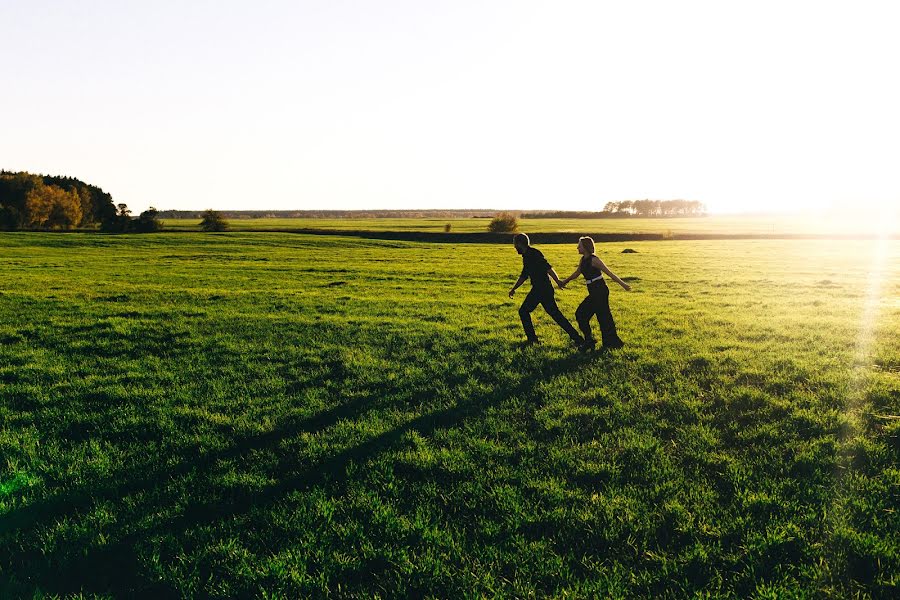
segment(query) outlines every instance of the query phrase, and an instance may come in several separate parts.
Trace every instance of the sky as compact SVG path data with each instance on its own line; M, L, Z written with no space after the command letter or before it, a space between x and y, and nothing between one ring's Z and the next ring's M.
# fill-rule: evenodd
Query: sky
M246 1L0 0L0 56L4 57L0 93L0 169L74 176L103 188L137 212L152 205L160 209L322 209L463 208L600 210L607 201L648 198L701 200L714 212L790 212L851 206L900 207L900 87L896 61L900 53L900 3L892 1L552 1L511 0Z

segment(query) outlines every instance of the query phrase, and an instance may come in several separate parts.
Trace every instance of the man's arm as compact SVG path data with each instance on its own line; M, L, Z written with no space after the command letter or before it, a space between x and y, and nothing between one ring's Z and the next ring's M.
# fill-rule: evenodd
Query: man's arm
M609 269L602 260L595 256L592 261L592 264L597 267L603 272L607 274L610 278L621 286L627 291L631 290L630 286L622 280Z
M512 288L510 289L508 294L510 298L513 298L516 289L522 285L525 281L527 279L527 275L523 272L518 279Z
M560 279L554 269L550 267L547 272L550 277L554 280L559 288L563 290L564 284Z

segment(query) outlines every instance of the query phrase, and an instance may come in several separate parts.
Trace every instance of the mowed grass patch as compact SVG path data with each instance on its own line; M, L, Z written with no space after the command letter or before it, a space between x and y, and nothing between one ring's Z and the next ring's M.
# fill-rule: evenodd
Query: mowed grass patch
M71 595L246 597L564 595L577 596L894 596L899 569L897 419L900 409L900 279L897 242L744 241L601 244L598 253L634 290L612 288L611 303L626 349L608 354L579 355L566 347L564 334L539 310L534 315L544 346L522 350L517 308L528 286L511 301L505 295L522 265L511 246L422 244L260 233L134 236L1 234L0 250L0 596ZM574 246L541 247L562 276L578 262ZM573 283L557 299L570 318L585 290Z

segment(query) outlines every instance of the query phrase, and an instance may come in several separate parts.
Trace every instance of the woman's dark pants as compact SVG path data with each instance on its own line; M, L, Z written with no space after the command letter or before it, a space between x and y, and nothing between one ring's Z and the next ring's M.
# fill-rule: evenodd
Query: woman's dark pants
M603 279L587 285L588 295L576 309L576 319L586 341L590 342L594 341L590 324L590 319L596 315L600 325L602 342L604 346L614 346L621 345L621 341L618 337L609 304L609 289Z
M519 315L527 338L532 341L537 340L530 314L539 304L543 306L548 315L566 332L573 341L578 342L582 341L577 331L565 317L557 306L552 288L540 289L532 287L519 309Z

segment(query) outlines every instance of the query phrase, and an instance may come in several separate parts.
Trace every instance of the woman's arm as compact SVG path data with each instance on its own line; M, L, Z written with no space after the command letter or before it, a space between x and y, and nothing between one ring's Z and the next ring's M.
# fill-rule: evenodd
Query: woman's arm
M571 281L577 278L581 273L580 264L573 273L568 277L559 282L558 283L561 288L563 288Z
M621 286L627 291L630 291L631 287L623 281L608 268L598 256L594 256L592 260L592 264L603 272L607 274L610 278Z

